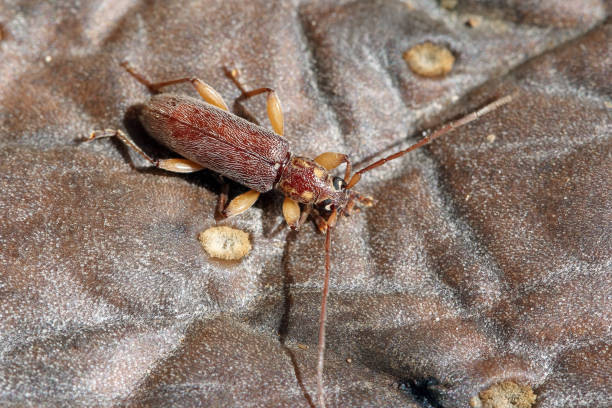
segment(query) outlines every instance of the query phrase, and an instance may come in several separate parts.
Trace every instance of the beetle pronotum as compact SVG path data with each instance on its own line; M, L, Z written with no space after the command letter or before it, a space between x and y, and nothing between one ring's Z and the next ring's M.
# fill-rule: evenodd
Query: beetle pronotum
M86 140L115 136L156 167L178 173L189 173L208 168L252 189L227 202L227 189L219 197L218 210L223 217L235 216L249 209L256 201L261 193L276 189L285 196L282 208L284 219L291 228L298 229L311 215L321 232L326 233L325 248L325 269L319 323L317 377L317 390L319 406L325 407L323 376L326 312L330 275L330 256L331 234L339 216L348 216L359 206L372 206L373 199L352 190L363 174L426 144L438 137L510 102L513 96L505 96L454 122L448 123L411 146L379 160L354 173L348 155L332 152L323 153L313 160L290 154L288 140L282 137L284 132L283 115L276 92L268 87L247 91L239 81L237 70L225 70L227 74L241 92L238 102L263 93L267 93L267 111L273 131L267 129L231 113L222 98L212 87L193 76L153 84L124 62L125 70L154 93L167 86L187 82L192 84L204 101L191 97L168 94L155 94L140 112L140 119L149 135L183 157L161 160L150 158L120 130L95 130ZM334 176L329 172L342 164L346 165L344 178Z

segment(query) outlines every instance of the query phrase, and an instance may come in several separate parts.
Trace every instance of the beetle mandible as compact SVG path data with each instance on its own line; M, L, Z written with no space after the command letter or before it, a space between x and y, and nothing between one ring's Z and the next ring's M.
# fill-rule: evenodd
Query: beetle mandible
M222 97L210 86L196 77L187 77L153 84L124 61L121 65L136 79L155 94L140 112L140 120L151 137L183 157L160 160L149 157L120 130L94 130L86 140L115 136L156 167L172 172L189 173L208 168L251 189L227 203L227 190L221 192L217 209L223 217L235 216L249 209L257 200L260 194L275 189L285 196L282 208L284 218L291 229L299 229L310 215L321 232L326 233L325 248L325 271L319 321L317 377L317 390L319 405L325 407L323 376L326 310L329 287L331 234L339 216L347 216L360 207L373 206L373 199L352 190L363 174L424 145L444 134L508 103L513 99L513 95L502 97L454 122L450 122L409 147L381 159L354 173L348 155L328 151L313 159L293 155L285 138L283 116L278 96L272 88L263 88L247 91L238 79L238 71L225 69L226 74L239 89L241 93L237 103L260 94L267 94L267 112L273 131L267 129L230 112ZM190 82L203 100L181 95L158 93L162 87ZM329 172L342 164L346 165L344 178L334 176Z

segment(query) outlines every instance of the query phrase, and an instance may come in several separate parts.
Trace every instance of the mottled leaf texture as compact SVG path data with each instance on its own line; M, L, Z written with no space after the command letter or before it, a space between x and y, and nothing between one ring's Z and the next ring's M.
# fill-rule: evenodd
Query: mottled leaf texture
M314 157L326 151L348 153L358 167L415 142L422 131L463 115L501 96L515 93L515 101L425 147L364 175L356 189L375 198L374 206L339 222L333 237L325 381L328 407L466 407L494 384L513 382L495 389L532 389L539 407L612 407L612 41L611 5L607 0L331 1L75 1L49 2L4 0L0 10L0 406L310 407L316 399L316 350L325 240L312 222L295 234L282 225L282 195L266 193L249 212L217 223L213 215L222 184L211 170L182 176L147 168L148 163L113 139L80 142L92 129L124 129L151 157L176 157L148 137L136 117L150 93L118 64L125 60L153 81L196 76L213 86L231 107L239 93L222 68L236 68L247 87L274 87L283 103L286 136L294 153ZM196 238L200 232L218 223L249 232L253 250L238 263L210 259ZM412 72L402 54L427 41L445 48L456 58L449 74L429 79ZM264 95L245 103L249 112L268 127ZM171 92L198 96L188 83L169 88ZM237 184L229 185L232 196L245 190Z

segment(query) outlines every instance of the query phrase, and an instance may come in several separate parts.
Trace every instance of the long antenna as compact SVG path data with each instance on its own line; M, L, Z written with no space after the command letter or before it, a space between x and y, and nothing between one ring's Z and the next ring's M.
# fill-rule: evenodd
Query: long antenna
M435 139L453 130L469 123L477 119L486 114L491 112L508 103L516 96L516 92L496 100L480 109L465 116L456 121L448 123L439 129L428 135L416 143L405 149L390 155L375 162L355 173L348 184L347 188L352 188L361 178L361 174L374 169L411 151L421 147L429 143Z
M325 408L325 397L323 383L324 353L325 349L325 337L326 317L327 301L329 289L330 271L330 258L331 236L332 226L328 225L326 233L325 250L325 272L321 304L319 326L318 351L317 378L317 391L319 404L321 408Z

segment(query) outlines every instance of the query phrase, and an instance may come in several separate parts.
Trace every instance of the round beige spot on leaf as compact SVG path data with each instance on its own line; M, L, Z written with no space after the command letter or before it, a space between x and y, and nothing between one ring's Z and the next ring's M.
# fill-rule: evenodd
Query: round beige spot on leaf
M511 381L505 381L500 383L492 385L489 389L479 393L479 395L474 397L470 400L471 407L476 408L530 408L536 403L536 396L530 386L520 385Z
M251 246L249 234L241 230L225 226L210 227L199 235L199 239L204 249L211 257L227 260L239 260L251 251Z
M457 5L458 4L458 0L441 0L440 3L441 7L450 10L454 9Z
M426 42L414 46L403 54L404 59L414 73L427 77L439 77L448 74L452 69L455 59L452 53L445 47L434 44L430 42Z

